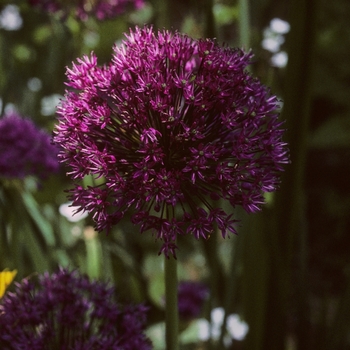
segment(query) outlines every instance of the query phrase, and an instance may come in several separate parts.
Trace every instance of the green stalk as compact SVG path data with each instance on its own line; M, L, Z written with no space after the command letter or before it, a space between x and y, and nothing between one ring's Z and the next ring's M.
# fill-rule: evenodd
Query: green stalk
M170 256L169 258L165 257L165 287L166 309L165 313L166 325L166 350L178 350L178 310L178 295L177 290L178 286L177 269L177 261L174 257Z
M311 0L296 0L291 3L289 20L291 27L287 42L289 59L285 79L284 104L281 118L286 121L286 135L285 140L289 143L290 153L292 164L287 167L282 177L281 187L275 196L275 219L269 237L271 248L272 268L269 291L270 298L268 302L265 323L269 325L266 329L265 335L264 348L269 349L284 349L288 330L287 323L290 301L290 297L292 293L298 298L297 304L301 306L298 310L298 316L299 322L296 336L298 348L309 349L307 335L308 325L305 316L307 302L305 292L306 267L305 254L303 260L299 262L302 274L297 277L305 280L298 283L293 278L291 266L296 254L300 256L300 249L304 244L306 237L301 237L307 233L303 228L304 218L304 177L307 151L308 131L308 123L310 115L310 109L314 46L315 42L315 25L317 1Z
M213 11L214 1L212 0L206 0L202 2L202 7L203 5L205 15L205 19L204 36L207 38L212 38L216 37L216 29L214 15Z
M203 247L203 251L209 271L210 275L210 287L209 285L211 291L209 300L210 310L214 309L218 305L222 305L222 292L225 288L225 277L223 267L221 263L218 251L218 243L217 239L216 234L210 239L201 241ZM213 350L215 345L211 338L207 345L207 350ZM208 316L210 318L210 312ZM215 346L215 350L217 349Z
M250 31L249 8L249 1L247 0L239 0L239 38L240 44L244 49L248 50L250 46L250 37L251 35Z

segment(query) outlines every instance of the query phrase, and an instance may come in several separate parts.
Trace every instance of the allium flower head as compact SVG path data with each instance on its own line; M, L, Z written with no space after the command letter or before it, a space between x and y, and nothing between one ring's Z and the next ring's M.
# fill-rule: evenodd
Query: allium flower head
M0 119L0 177L15 178L22 178L28 175L33 175L44 179L49 173L56 172L59 167L57 156L58 151L56 146L51 144L51 136L44 131L39 129L31 120L22 118L13 112Z
M101 20L111 19L124 13L129 9L140 8L144 4L144 0L74 0L70 1L62 0L28 0L30 4L40 9L50 13L55 14L63 18L67 17L70 13L78 19L85 21L91 16Z
M181 281L178 286L178 302L179 314L181 318L186 320L195 318L200 316L203 305L209 294L209 288L204 284L199 282L191 281Z
M96 55L85 56L67 69L68 85L76 91L67 91L58 108L59 123L56 127L54 141L63 148L59 157L72 168L68 175L77 181L90 173L104 183L85 188L77 184L72 193L73 204L92 213L98 230L110 229L128 212L132 214L132 221L141 226L141 232L151 228L163 242L161 251L166 254L175 252L175 241L178 234L192 233L196 238L207 238L216 226L226 236L228 232L235 232L234 220L216 204L220 198L228 201L233 207L240 205L248 212L257 211L264 202L263 192L276 190L283 164L288 162L287 146L281 139L283 132L276 110L279 102L264 85L244 70L253 56L240 50L221 46L213 40L195 40L185 35L164 31L154 32L151 27L133 29L120 46L114 46L111 63L98 67Z
M143 333L145 322L146 309L143 305L127 306L118 305L114 300L114 289L101 282L91 282L87 277L79 275L77 271L70 272L62 268L60 271L51 275L47 273L39 277L39 284L37 288L29 279L23 280L21 284L17 283L15 293L7 292L0 302L0 341L1 349L26 349L30 350L63 349L85 350L89 349L110 350L151 350L151 343Z

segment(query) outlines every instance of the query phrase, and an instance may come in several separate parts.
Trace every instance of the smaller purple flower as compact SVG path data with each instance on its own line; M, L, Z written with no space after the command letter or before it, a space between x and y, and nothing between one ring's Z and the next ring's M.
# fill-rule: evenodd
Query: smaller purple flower
M36 125L31 120L22 118L17 114L12 112L0 119L0 177L13 178L24 178L25 176L32 175L43 179L49 174L58 171L59 165L57 157L58 149L51 142L51 136L43 130L38 129Z
M0 349L26 349L31 350L58 349L71 349L78 350L88 349L111 350L151 350L151 343L143 333L145 325L147 308L142 305L120 305L114 301L114 288L97 281L92 282L85 276L80 275L77 270L71 272L61 268L58 272L51 275L47 273L39 276L39 283L37 287L28 279L16 284L16 291L6 293L0 303Z
M43 11L59 16L60 18L64 18L71 14L78 19L85 21L91 16L92 16L99 20L111 19L121 15L131 9L138 9L142 7L145 1L141 0L97 0L93 1L89 0L75 0L71 1L59 0L28 0L29 4Z
M181 281L178 286L178 306L180 318L184 320L188 320L199 317L202 311L203 305L209 294L209 288L204 284L200 282L190 281Z

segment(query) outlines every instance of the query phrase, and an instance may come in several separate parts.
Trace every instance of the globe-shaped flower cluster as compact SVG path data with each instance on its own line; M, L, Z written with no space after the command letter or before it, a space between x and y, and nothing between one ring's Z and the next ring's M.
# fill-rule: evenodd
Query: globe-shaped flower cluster
M92 213L98 230L109 229L128 213L132 214L132 221L140 226L142 232L151 228L163 243L161 252L175 254L177 234L192 234L197 238L207 238L217 227L224 237L230 232L235 232L235 220L221 208L220 198L234 206L241 205L248 212L258 211L264 202L263 194L277 189L283 164L288 163L288 150L282 139L284 131L278 117L279 100L259 80L251 76L245 69L253 55L240 50L221 46L214 40L196 40L177 32L157 31L147 27L132 29L120 46L115 45L110 64L98 66L96 57L93 53L78 60L67 72L69 90L58 107L59 122L55 129L54 141L61 147L60 159L70 167L69 175L77 182L71 196L74 205ZM95 186L83 187L78 182L87 175L92 175L97 179Z
M30 4L46 12L58 15L59 17L64 18L71 14L78 19L85 21L91 16L92 16L99 20L111 19L124 13L129 9L140 8L144 4L143 0L73 0L69 1L63 0L28 0Z
M142 305L122 305L115 302L114 297L114 289L101 282L96 281L92 282L85 276L80 275L77 270L71 271L62 269L51 275L47 273L39 276L39 282L37 287L30 279L24 279L21 284L17 283L15 292L7 292L0 301L0 348L6 350L26 349L31 350L64 349L85 350L89 349L110 350L148 350L152 348L151 343L144 333L147 308Z
M45 131L40 129L29 119L23 118L14 112L7 114L0 119L0 177L9 178L24 178L25 176L32 175L40 178L44 178L49 174L57 171L59 167L59 163L57 159L58 148L51 144L51 136Z

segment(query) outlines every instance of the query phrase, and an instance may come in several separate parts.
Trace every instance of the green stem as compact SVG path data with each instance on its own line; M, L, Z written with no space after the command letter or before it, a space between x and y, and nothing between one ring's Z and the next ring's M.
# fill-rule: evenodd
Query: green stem
M215 21L213 11L214 1L212 0L207 0L202 2L202 6L204 7L205 18L205 22L204 35L207 38L212 38L216 37L216 32Z
M239 0L239 36L240 44L244 49L248 50L250 46L250 26L249 5L249 1L247 0Z
M165 257L165 287L166 309L166 350L178 350L178 308L177 291L178 287L177 270L177 260L172 256L168 258Z
M269 293L267 304L265 324L268 324L265 334L264 349L284 349L288 330L288 314L290 307L291 295L298 299L297 305L306 305L305 282L300 281L300 287L292 273L292 267L297 261L295 256L301 256L299 243L308 238L299 236L307 234L304 228L304 180L308 141L308 124L310 116L312 78L313 80L315 33L316 9L318 2L314 0L297 0L291 2L289 19L291 26L291 31L288 36L288 63L285 80L284 103L281 119L286 120L286 135L285 139L289 145L292 164L286 168L281 180L281 187L275 196L275 216L273 226L269 238L272 260ZM295 336L298 349L309 349L307 332L308 327L305 307L301 307L296 317L299 321ZM306 255L301 265L306 274ZM297 303L293 299L293 305Z
M211 289L209 304L209 309L210 307L208 318L210 321L210 311L216 307L217 305L221 305L223 301L222 298L222 292L225 288L225 277L220 259L218 252L218 243L217 238L215 233L210 239L206 240L201 240L203 250L209 270L210 276L210 291ZM207 350L217 349L214 344L213 339L210 339L207 345Z

